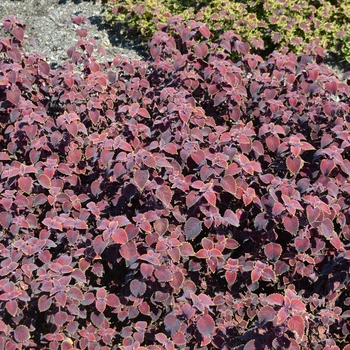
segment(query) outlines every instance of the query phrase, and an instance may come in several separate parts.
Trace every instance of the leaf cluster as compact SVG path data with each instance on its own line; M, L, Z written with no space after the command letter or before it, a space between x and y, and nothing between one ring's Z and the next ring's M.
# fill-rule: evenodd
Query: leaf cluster
M252 46L252 52L266 57L275 50L286 49L297 54L305 53L308 49L320 46L330 52L340 53L341 59L350 62L350 49L349 45L350 31L350 23L348 14L350 10L348 2L342 1L316 0L318 1L283 0L251 1L247 2L237 1L222 1L218 0L192 1L164 0L160 1L150 0L141 1L137 0L126 0L122 1L110 0L105 4L107 11L106 20L113 25L120 24L131 30L146 41L158 30L163 29L169 18L174 15L180 16L183 21L194 20L201 21L207 24L216 39L226 31L232 29Z
M51 69L41 54L24 51L24 24L12 15L2 20L9 37L0 38L0 286L0 342L5 349L39 348L60 349L197 349L202 348L237 349L336 349L349 342L350 188L349 73L340 81L333 71L323 65L323 49L317 48L310 54L298 56L275 51L266 60L249 52L249 44L231 30L214 40L211 32L202 22L192 21L184 23L177 17L169 18L166 31L156 32L149 44L151 61L139 61L117 56L109 63L96 60L104 51L87 34L85 18L73 16L79 38L67 51L69 58L56 69Z

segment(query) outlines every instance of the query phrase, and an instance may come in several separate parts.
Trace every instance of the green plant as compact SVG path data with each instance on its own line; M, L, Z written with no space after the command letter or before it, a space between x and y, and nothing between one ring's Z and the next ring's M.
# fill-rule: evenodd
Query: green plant
M252 52L265 56L276 50L286 48L290 51L299 54L306 50L320 46L326 50L340 53L341 58L350 62L350 21L347 14L350 13L350 5L349 1L312 0L308 1L304 0L254 0L249 2L212 0L194 1L164 0L160 1L152 0L125 0L120 2L116 0L111 0L106 4L107 12L106 20L112 23L121 23L140 36L142 40L147 41L157 31L167 25L167 20L173 15L180 15L183 20L187 21L193 19L207 24L215 39L228 30L233 30L252 46Z

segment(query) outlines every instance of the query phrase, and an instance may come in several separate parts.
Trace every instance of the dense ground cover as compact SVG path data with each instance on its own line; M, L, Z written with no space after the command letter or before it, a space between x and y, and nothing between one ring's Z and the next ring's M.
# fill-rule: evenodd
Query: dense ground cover
M349 1L329 0L279 0L227 1L215 0L193 1L165 0L109 0L104 2L108 13L107 18L110 23L125 25L147 40L158 30L165 26L168 18L174 15L179 15L184 21L196 20L208 23L214 37L217 38L227 30L233 30L252 46L252 53L266 56L274 51L286 48L290 51L299 54L317 46L321 46L329 51L337 52L343 60L350 62L350 21L349 17L350 5Z
M105 52L95 40L89 38L84 17L76 16L78 42L67 50L70 60L51 70L42 54L24 51L24 25L12 15L2 20L9 37L0 38L0 207L1 242L0 281L0 347L8 349L216 349L349 349L349 246L350 234L349 197L350 185L349 74L341 82L333 71L322 64L324 52L320 47L300 56L275 51L265 59L249 52L249 45L232 30L215 39L205 23L193 21L184 23L177 17L170 18L164 31L156 32L149 44L151 61L140 61L116 56L112 62L96 63L95 54Z

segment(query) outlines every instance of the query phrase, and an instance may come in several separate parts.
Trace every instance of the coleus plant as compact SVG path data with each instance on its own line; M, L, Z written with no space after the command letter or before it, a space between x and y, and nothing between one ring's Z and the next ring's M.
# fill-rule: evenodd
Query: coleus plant
M297 58L293 53L275 52L266 59L249 53L249 47L234 31L224 32L218 41L210 42L211 32L202 22L182 23L178 17L169 18L168 26L149 41L151 61L139 61L117 56L110 62L97 61L97 55L104 52L86 33L86 18L73 16L79 39L67 52L69 60L52 70L39 53L26 53L24 49L24 24L12 15L2 20L9 37L0 39L0 174L1 227L0 298L1 305L0 340L2 348L97 349L303 349L337 349L347 343L350 328L348 307L350 218L349 213L349 73L341 79L322 64L323 52L320 47Z

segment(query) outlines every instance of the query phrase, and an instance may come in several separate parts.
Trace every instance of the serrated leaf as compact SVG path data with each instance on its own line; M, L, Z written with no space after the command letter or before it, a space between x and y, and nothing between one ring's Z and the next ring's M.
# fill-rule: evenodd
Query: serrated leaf
M135 116L137 113L140 107L140 105L136 102L132 104L129 108L129 112L132 117L136 117Z
M123 244L127 243L128 239L128 238L127 234L125 230L121 228L119 228L112 231L111 237L115 243L119 244Z
M25 177L20 177L18 180L18 184L21 190L26 193L29 194L31 192L33 184L33 181L31 177L27 176Z
M172 274L169 269L165 266L158 266L160 267L156 267L154 273L155 276L159 282L169 282L173 279Z
M106 307L106 303L105 300L96 300L95 303L96 308L99 312L103 313L104 312Z
M238 218L237 216L232 210L228 209L225 212L223 217L227 223L236 227L239 227L240 223Z
M273 261L277 261L281 255L282 253L282 248L280 244L274 243L270 242L272 243L268 243L264 248L264 252L268 259L272 260Z
M273 293L273 294L268 295L265 299L266 302L271 305L277 305L282 306L284 302L284 298L283 295L277 293Z
M167 207L170 205L172 198L173 193L172 192L168 185L163 185L159 187L158 187L156 191L156 195L158 199L162 201L165 206Z
M52 298L51 298L46 295L43 295L39 298L38 303L38 308L40 312L42 312L47 311L50 307L52 302Z
M286 160L286 164L289 171L294 175L298 173L303 166L304 162L303 161L300 157L288 156Z
M120 253L123 258L128 261L135 261L138 257L137 249L135 243L132 241L130 241L125 244L123 244L120 248Z
M259 322L263 325L271 321L275 318L275 310L270 306L266 306L262 308L261 308L258 313Z
M130 290L132 294L136 297L141 297L146 291L146 285L144 282L136 280L132 280L130 284Z
M20 326L17 326L14 332L14 337L16 341L22 343L20 342L25 342L29 340L30 338L30 334L29 330L26 326L22 325L18 325Z
M236 180L231 176L226 176L222 179L221 184L222 188L226 191L230 193L235 196L236 196L237 186Z
M209 27L207 27L203 25L204 26L199 27L199 32L207 39L209 39L211 35L211 33L209 29L207 28Z
M299 227L299 221L297 217L284 217L283 220L283 222L285 230L293 234L294 235L296 235Z
M199 332L200 332L202 336L212 336L214 332L215 327L215 323L213 319L210 315L205 315L203 316L199 316L197 323L197 328Z
M186 221L184 229L187 241L188 240L192 240L196 238L200 233L202 229L202 223L199 219L192 217Z
M171 335L172 336L179 331L181 326L181 322L176 316L172 314L167 314L169 315L165 316L164 321L165 328Z
M137 186L141 191L143 190L148 180L149 176L149 171L147 170L136 170L134 174L134 179Z
M81 290L82 289L80 289L76 287L71 287L69 291L68 290L68 295L71 299L81 301L84 299L84 296Z
M301 316L297 315L293 315L288 321L288 327L289 329L297 334L299 338L303 338L304 333L305 329L305 323L304 319Z

